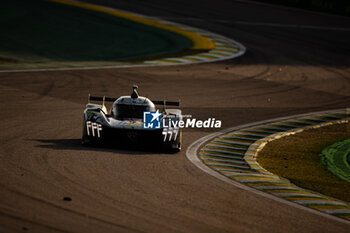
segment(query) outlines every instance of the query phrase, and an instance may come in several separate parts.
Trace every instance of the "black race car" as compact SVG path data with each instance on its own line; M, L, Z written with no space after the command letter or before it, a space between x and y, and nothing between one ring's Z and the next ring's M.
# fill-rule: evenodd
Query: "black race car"
M181 109L167 109L167 106L179 106L181 102L161 101L152 101L147 98L138 95L137 86L133 86L133 90L131 96L122 96L118 98L88 96L88 103L84 112L82 144L87 145L106 144L111 145L133 147L146 147L161 148L173 151L177 151L181 150L182 132L177 123L182 120ZM109 112L105 105L106 102L113 102ZM92 101L100 101L102 104L89 103ZM156 106L162 106L160 110Z

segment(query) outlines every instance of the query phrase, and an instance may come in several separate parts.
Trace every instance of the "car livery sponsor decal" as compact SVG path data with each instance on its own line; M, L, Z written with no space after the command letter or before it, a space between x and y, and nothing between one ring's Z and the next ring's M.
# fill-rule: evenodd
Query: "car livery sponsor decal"
M123 121L121 124L121 125L128 126L142 126L142 121Z
M100 138L101 136L102 129L102 125L98 123L89 121L86 121L86 126L87 134L88 136L93 135L91 136L96 137Z
M86 112L87 116L87 119L90 120L95 120L100 116L98 115L103 115L99 112L93 111L88 111Z
M145 111L143 114L143 128L148 129L160 129L161 127L161 118L160 118L162 114L161 114L158 109L155 113L155 111Z
M162 133L164 137L164 142L169 141L176 141L177 138L179 133L179 128L173 128L169 127L167 128L163 128L163 132Z

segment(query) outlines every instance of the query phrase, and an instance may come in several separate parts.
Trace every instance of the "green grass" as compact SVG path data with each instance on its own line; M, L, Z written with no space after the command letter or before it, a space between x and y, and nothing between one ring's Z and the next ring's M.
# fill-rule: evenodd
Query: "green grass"
M293 135L284 137L273 141L267 144L259 154L257 160L264 168L275 174L288 179L293 183L300 187L315 191L335 198L350 202L350 183L331 173L321 161L321 151L326 147L336 142L345 140L350 138L350 124L339 124L316 129L312 129Z
M1 30L0 45L0 69L19 68L23 67L30 68L54 67L70 62L72 67L81 64L94 63L123 61L151 57L158 57L167 54L181 53L192 47L193 42L186 38L175 33L137 23L106 14L71 6L40 0L2 0L0 10L0 26Z
M321 154L323 163L327 168L328 170L342 179L346 180L346 181L350 182L350 167L349 163L350 151L350 139L346 139L348 140L341 141L333 144L323 149Z

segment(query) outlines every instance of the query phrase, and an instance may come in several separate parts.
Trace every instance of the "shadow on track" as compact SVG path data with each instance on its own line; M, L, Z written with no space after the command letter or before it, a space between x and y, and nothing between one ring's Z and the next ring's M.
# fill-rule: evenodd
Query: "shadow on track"
M119 154L141 155L162 154L166 153L167 154L173 154L167 152L161 149L147 147L125 146L115 146L103 145L85 146L81 144L81 139L34 139L31 141L35 141L41 143L35 147L57 150L75 150L86 151L107 152L111 152Z

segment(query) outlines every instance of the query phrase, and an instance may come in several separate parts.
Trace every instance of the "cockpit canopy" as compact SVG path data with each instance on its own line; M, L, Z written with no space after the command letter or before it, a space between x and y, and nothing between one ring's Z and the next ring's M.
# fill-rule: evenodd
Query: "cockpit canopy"
M143 112L146 111L155 111L155 105L149 99L144 97L132 98L129 96L123 96L119 98L113 103L112 112L113 117L118 120L131 119L142 119L143 117Z

